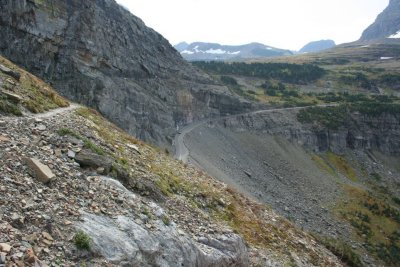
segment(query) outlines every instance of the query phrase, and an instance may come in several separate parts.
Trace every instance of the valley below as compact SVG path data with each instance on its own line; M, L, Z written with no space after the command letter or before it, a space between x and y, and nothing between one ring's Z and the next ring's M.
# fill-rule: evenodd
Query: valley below
M301 107L272 109L208 120L183 128L175 140L177 149L175 157L198 167L219 180L235 188L247 196L270 206L280 214L292 221L299 227L317 236L326 236L349 243L355 251L359 251L365 264L370 265L376 264L366 245L370 238L359 232L354 219L350 218L347 213L360 212L348 206L352 200L352 190L368 192L380 199L388 199L390 204L400 193L399 180L400 174L399 163L399 154L400 126L398 116L382 115L377 118L352 113L352 126L339 128L335 130L313 127L298 121L299 113L315 108L330 108L323 105L322 107ZM331 108L342 108L332 104ZM379 235L383 233L377 232L372 234Z

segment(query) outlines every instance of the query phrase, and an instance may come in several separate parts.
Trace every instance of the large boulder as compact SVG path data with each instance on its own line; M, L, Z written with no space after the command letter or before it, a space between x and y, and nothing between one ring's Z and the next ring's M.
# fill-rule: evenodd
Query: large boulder
M99 168L104 168L104 173L109 173L111 170L114 161L109 157L97 154L89 150L85 149L75 155L75 161L79 163L82 167Z
M223 235L213 237L203 238L198 242L194 241L190 236L171 225L166 227L160 220L156 226L157 230L150 230L146 229L127 216L118 216L114 219L102 216L85 213L83 216L83 221L77 223L76 227L90 236L91 240L91 249L93 252L101 255L111 262L120 266L137 266L148 267L153 266L173 267L178 266L197 267L206 267L217 266L221 267L234 266L249 266L249 256L245 245L241 237L235 234Z

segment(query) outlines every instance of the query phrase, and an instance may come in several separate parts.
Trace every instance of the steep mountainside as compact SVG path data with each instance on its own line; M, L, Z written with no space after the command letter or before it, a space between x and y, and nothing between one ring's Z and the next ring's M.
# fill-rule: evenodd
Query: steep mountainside
M214 114L234 113L249 107L248 103L243 103L232 97L225 87L217 85L204 74L191 67L162 36L146 26L142 21L117 4L114 0L87 1L79 0L64 1L58 0L0 0L0 53L52 84L62 95L95 108L118 125L139 138L160 144L168 145L177 125L187 123L202 117Z
M299 53L306 53L317 52L331 48L335 46L336 45L334 41L332 40L322 40L318 41L314 41L309 43L299 50Z
M360 41L365 41L377 39L384 39L390 37L395 37L398 32L400 32L400 0L390 0L389 6L377 17L376 21L365 30L361 36Z
M222 45L215 43L196 42L191 44L184 48L176 46L175 47L181 54L184 58L190 61L201 60L231 60L252 59L290 55L293 53L290 51L271 47L263 44L257 43L253 43L242 45L235 46L229 45Z
M312 237L300 230L267 207L247 198L196 169L174 160L163 152L139 141L109 122L94 110L66 102L48 85L0 57L0 72L1 82L0 107L14 107L0 110L0 266L145 266L192 266L196 267L219 266L343 266L340 260ZM30 109L29 101L40 104L45 110ZM14 116L15 110L22 111Z
M400 152L400 112L369 115L361 112L346 113L348 117L340 122L340 127L334 128L326 126L326 122L334 122L338 113L346 107L333 107L305 110L293 109L258 112L215 120L197 126L185 134L183 141L189 152L189 162L199 166L206 172L262 202L269 204L282 215L290 219L305 230L351 243L352 247L359 252L367 266L394 266L398 266L400 241L397 237L400 224L400 214L398 198L400 191L399 183L400 179L399 158ZM308 112L319 119L311 120L302 120ZM382 207L383 212L376 211L371 205ZM385 238L394 242L380 242ZM388 254L380 254L381 250L387 250ZM325 114L324 119L318 116Z

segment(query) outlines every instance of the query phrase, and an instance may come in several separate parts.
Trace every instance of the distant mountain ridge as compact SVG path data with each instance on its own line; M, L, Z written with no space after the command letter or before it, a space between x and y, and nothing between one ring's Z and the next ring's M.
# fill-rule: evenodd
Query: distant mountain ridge
M319 41L314 41L307 44L301 49L300 48L299 53L307 53L318 52L324 50L329 49L337 45L335 43L333 40L321 40Z
M367 41L379 39L396 39L400 40L400 0L390 0L388 7L380 14L379 14L374 23L367 28L363 33L359 41Z
M185 59L190 61L203 60L219 60L242 59L258 58L269 57L292 55L294 53L292 51L283 49L276 48L259 43L253 43L242 45L235 46L233 45L223 45L215 43L197 42L192 43L185 47L186 42L182 42L175 46L175 49L177 49Z

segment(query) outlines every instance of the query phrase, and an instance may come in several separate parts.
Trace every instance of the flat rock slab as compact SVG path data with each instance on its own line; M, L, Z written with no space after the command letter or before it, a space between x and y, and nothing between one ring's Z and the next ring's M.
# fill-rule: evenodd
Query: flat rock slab
M106 173L110 173L111 169L113 162L114 161L110 158L106 156L99 155L89 150L86 149L81 151L75 155L75 161L79 163L82 167L86 167L99 168L99 167L104 168L105 172Z
M0 71L14 78L19 81L20 79L21 74L18 72L12 70L8 68L1 64L0 65Z
M12 247L8 244L6 243L0 243L0 251L7 253L8 253L10 252Z
M0 135L0 143L3 142L9 142L10 140L8 137Z
M26 158L26 163L30 169L33 176L40 181L44 183L47 183L51 181L55 176L52 172L49 167L41 163L38 159L34 158Z
M16 103L18 103L22 101L23 99L22 97L16 94L6 90L1 89L0 94L4 95L6 97L10 100Z
M156 230L150 230L152 225L148 224L144 227L128 217L122 216L118 216L114 219L103 216L99 216L92 214L84 213L82 217L82 221L77 222L76 228L84 231L91 239L91 244L90 249L95 253L103 256L112 263L122 266L136 266L151 267L155 266L164 267L187 266L210 267L214 266L225 267L242 267L249 266L249 255L246 247L241 237L234 234L205 238L201 242L197 242L185 233L172 226L167 226L161 221L153 222L154 226Z

